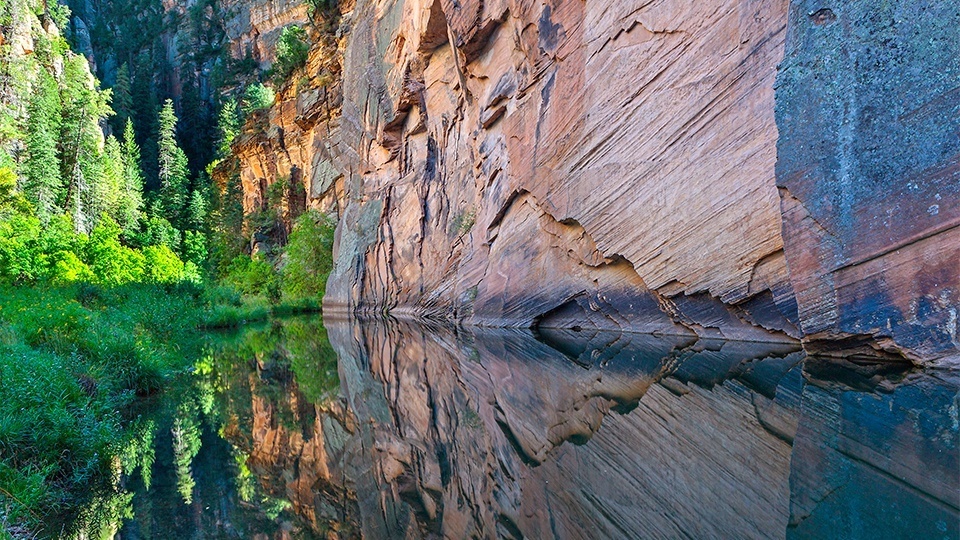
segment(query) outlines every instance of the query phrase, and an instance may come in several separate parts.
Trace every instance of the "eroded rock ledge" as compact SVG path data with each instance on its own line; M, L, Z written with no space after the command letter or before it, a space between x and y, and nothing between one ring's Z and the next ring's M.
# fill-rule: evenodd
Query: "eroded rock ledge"
M906 2L859 1L833 7L807 1L628 1L397 0L377 3L363 0L343 5L336 56L335 106L313 121L298 121L304 99L292 92L272 111L265 137L248 139L244 161L271 172L271 149L282 148L281 171L301 171L311 204L340 212L336 266L327 288L326 309L354 313L375 312L475 325L616 328L640 332L760 341L801 342L816 352L955 365L960 349L956 334L960 284L958 129L955 95L960 87L960 17L948 2L926 10ZM247 172L248 201L252 204L274 178Z

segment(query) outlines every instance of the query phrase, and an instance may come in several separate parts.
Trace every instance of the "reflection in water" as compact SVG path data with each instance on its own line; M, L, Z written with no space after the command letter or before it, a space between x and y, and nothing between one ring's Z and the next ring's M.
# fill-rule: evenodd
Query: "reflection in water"
M323 446L322 437L316 437L312 427L320 412L331 414L340 406L332 403L338 391L336 359L320 320L299 318L245 330L238 334L212 334L208 354L197 362L192 378L183 387L167 394L155 414L155 428L144 435L152 443L150 460L122 482L132 493L132 516L125 520L117 536L122 539L255 538L321 538L326 526L306 518L302 494L308 492L307 486L292 489L289 479L310 477L313 453Z
M152 477L133 480L135 516L121 529L121 538L411 538L674 538L955 538L959 537L958 373L895 371L813 361L788 346L695 341L683 338L544 330L536 336L524 331L429 328L403 323L328 322L329 342L320 322L294 319L223 340L197 366L192 388L182 394L165 429L158 429Z

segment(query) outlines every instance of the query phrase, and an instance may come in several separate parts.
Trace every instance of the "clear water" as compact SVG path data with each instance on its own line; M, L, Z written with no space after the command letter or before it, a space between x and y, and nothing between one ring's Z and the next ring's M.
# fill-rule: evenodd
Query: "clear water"
M165 395L152 421L154 436L139 470L123 477L124 490L132 494L132 516L123 520L119 538L801 538L960 538L960 437L958 433L958 373L843 365L807 358L789 346L695 341L664 337L565 331L466 331L398 323L365 324L292 318L232 335L219 335L182 390Z

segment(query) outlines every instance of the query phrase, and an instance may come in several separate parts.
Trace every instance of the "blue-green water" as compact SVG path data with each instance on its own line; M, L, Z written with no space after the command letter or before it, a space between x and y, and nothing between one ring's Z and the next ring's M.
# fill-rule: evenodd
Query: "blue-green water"
M182 387L161 397L148 415L153 433L141 467L120 480L124 490L134 495L116 537L142 538L960 538L959 373L843 364L808 358L790 346L700 341L639 335L557 331L458 330L399 323L320 322L314 319L289 319L231 334L219 334Z

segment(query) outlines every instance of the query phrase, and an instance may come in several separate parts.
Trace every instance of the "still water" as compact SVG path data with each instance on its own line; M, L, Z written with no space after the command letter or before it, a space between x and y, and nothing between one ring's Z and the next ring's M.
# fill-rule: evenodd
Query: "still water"
M842 365L811 359L788 346L696 341L665 337L566 331L453 330L400 323L326 322L297 318L219 336L181 389L164 396L152 418L139 469L121 479L124 492L133 496L117 538L606 538L960 538L960 453L958 435L958 373Z

